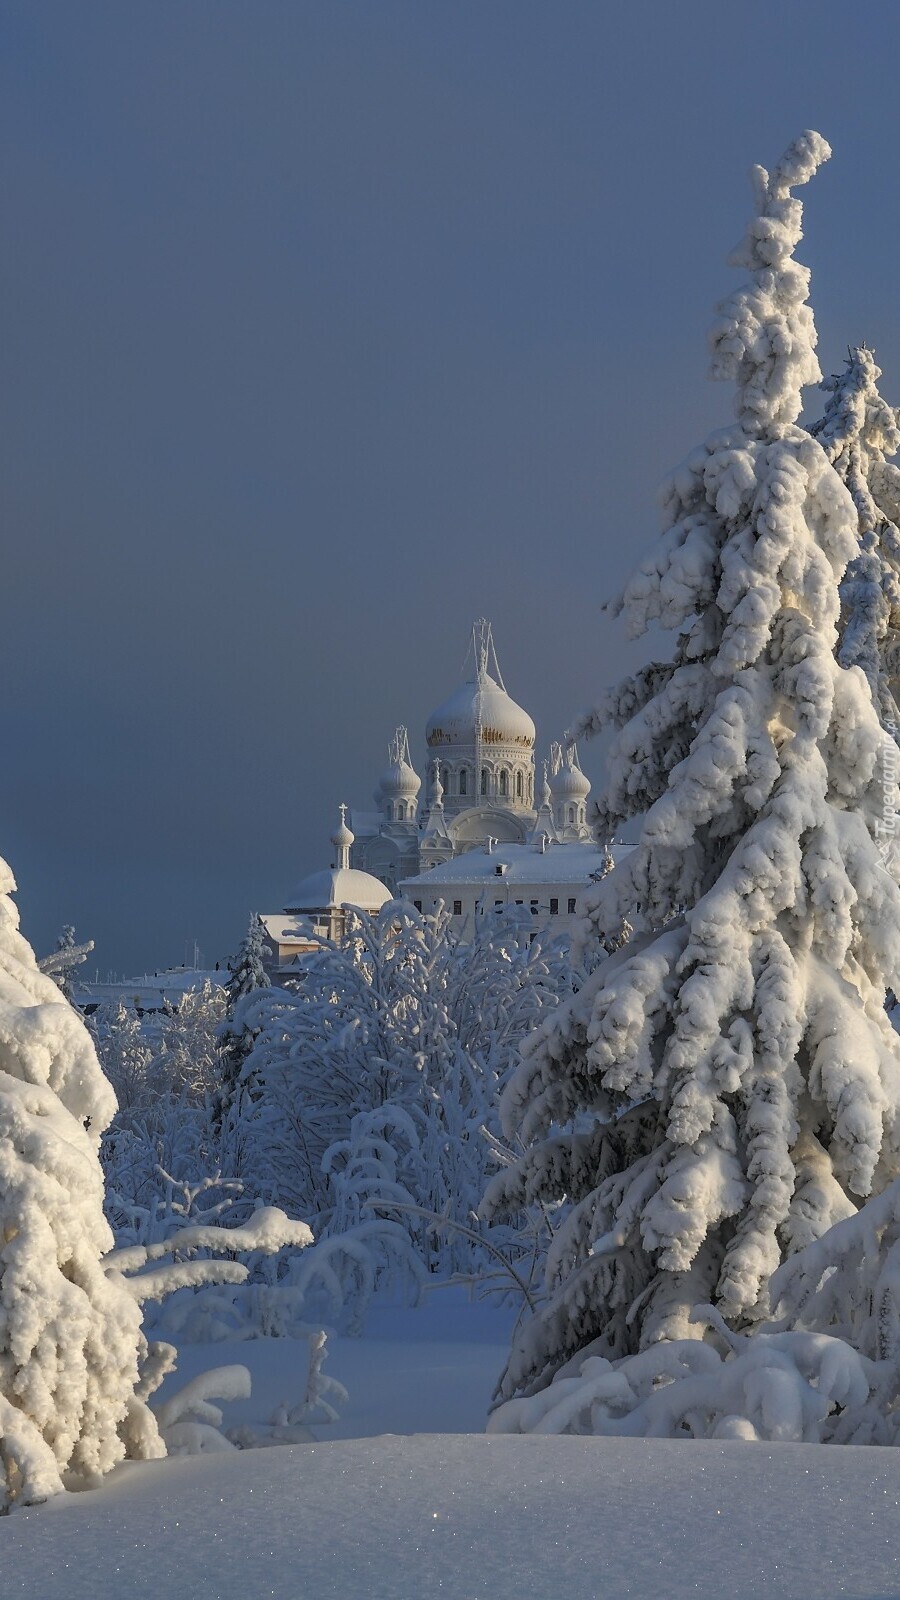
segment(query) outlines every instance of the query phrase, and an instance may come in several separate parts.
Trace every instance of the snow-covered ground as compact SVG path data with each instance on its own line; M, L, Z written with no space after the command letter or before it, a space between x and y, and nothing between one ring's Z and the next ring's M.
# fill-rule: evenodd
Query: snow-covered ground
M488 1304L472 1304L453 1290L436 1292L416 1308L371 1307L362 1338L329 1337L324 1374L341 1382L350 1396L336 1423L312 1429L322 1440L366 1438L382 1434L483 1432L494 1386L505 1361L514 1313ZM253 1383L252 1398L223 1405L226 1426L268 1421L281 1401L293 1405L302 1399L307 1369L307 1343L277 1338L212 1345L185 1345L180 1353L178 1371L160 1390L158 1399L165 1399L185 1382L211 1366L241 1363L251 1368Z
M505 1348L507 1315L437 1297L418 1311L375 1311L362 1340L333 1340L327 1370L351 1391L341 1421L313 1443L120 1468L100 1489L16 1512L0 1524L2 1595L53 1600L314 1600L335 1595L344 1600L519 1600L564 1595L570 1600L814 1600L896 1600L900 1593L900 1450L503 1436L476 1434ZM280 1398L295 1399L305 1365L303 1348L288 1341L262 1341L235 1346L189 1347L182 1353L182 1377L214 1363L243 1359L254 1371L256 1397L227 1408L228 1421L265 1418Z

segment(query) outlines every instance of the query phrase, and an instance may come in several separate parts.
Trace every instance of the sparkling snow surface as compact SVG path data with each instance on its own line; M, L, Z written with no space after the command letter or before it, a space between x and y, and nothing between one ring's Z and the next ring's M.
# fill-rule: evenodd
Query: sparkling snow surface
M432 1600L631 1600L896 1600L900 1595L900 1450L491 1435L456 1431L476 1428L502 1356L505 1316L436 1297L420 1311L375 1313L362 1340L336 1340L326 1369L350 1387L350 1402L327 1442L122 1467L98 1490L18 1511L0 1522L0 1567L4 1600L262 1600ZM289 1340L186 1348L182 1354L182 1378L205 1366L243 1359L254 1371L255 1400L226 1407L227 1419L265 1416L304 1366L301 1350Z
M339 1595L344 1600L507 1600L564 1595L570 1600L687 1600L824 1600L835 1595L871 1600L900 1595L900 1560L897 1553L900 1459L894 1452L871 1449L561 1438L421 1435L338 1442L125 1467L104 1490L15 1513L0 1531L4 1594L55 1600L119 1600L119 1596L177 1600L310 1600Z

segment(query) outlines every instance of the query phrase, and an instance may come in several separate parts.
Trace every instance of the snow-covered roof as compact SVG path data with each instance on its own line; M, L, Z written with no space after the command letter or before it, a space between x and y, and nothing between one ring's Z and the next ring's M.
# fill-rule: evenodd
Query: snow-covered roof
M376 911L393 897L383 883L371 874L353 868L330 868L312 874L287 898L285 912L300 912L321 911L350 906L355 906L367 911Z
M164 1002L175 1004L187 993L200 989L208 981L212 987L224 986L228 978L228 970L201 970L182 967L126 978L108 978L103 981L84 981L73 985L73 1003L81 1009L123 1001L129 1004L137 1003L143 1009L161 1008Z
M441 885L486 885L502 877L503 882L526 885L570 883L582 888L594 873L602 869L606 852L593 843L567 843L551 842L543 852L538 844L496 844L490 851L486 848L469 851L426 872L403 880L400 886L405 892L415 889L436 890ZM611 850L614 861L620 861L631 847L616 844ZM498 866L506 870L498 874Z

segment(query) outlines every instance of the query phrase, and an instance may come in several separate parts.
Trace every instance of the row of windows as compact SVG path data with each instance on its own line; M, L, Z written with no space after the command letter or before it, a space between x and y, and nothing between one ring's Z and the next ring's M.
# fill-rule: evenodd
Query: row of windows
M559 914L559 898L551 897L549 903L549 912L551 916ZM463 913L463 902L459 899L453 899L453 915L460 917ZM576 897L568 897L567 902L567 914L571 915L575 914L576 906ZM539 914L540 904L538 899L531 899L529 903L531 914L535 916ZM502 911L507 903L499 899L494 902L495 911ZM416 899L413 903L416 910L421 912L423 908L421 900ZM524 899L517 899L514 903L518 906L524 906Z
M512 772L503 768L496 775L491 767L483 766L480 770L479 792L483 798L496 794L503 798L514 796L520 803L531 796L531 778L521 768ZM445 794L466 797L470 791L470 770L464 767L455 772L445 765L440 767L440 781Z

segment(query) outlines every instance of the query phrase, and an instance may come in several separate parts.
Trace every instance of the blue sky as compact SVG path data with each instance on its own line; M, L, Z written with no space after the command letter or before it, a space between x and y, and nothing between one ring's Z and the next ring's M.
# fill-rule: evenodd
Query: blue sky
M19 877L23 928L43 952L66 920L95 940L102 971L180 960L195 937L210 960L228 956L253 909L275 909L296 879L324 862L339 800L366 805L395 722L406 721L420 771L425 716L458 682L472 618L490 615L507 684L549 740L639 653L599 610L657 530L655 487L667 469L732 412L729 391L706 381L706 333L715 303L739 280L724 261L749 215L749 165L774 162L797 131L819 127L835 155L806 192L806 240L824 370L838 367L848 341L873 343L884 371L883 392L900 403L900 329L896 309L899 9L838 5L554 1L146 0L8 0L0 15L0 286L3 308L0 474L4 538L1 848ZM585 767L598 779L600 755L584 750Z

